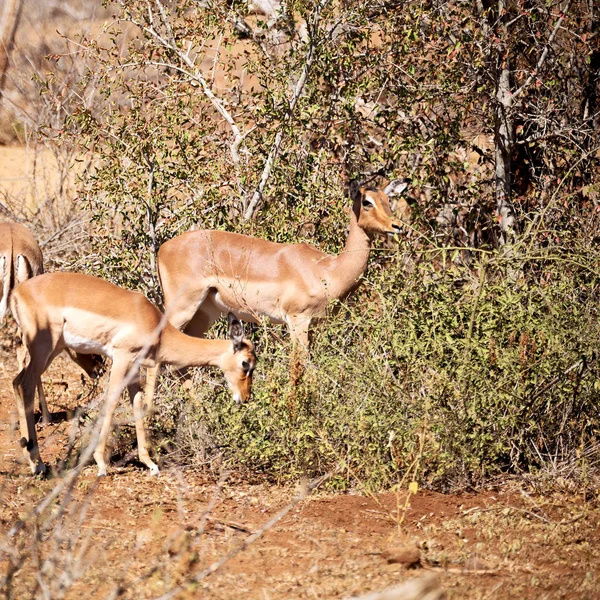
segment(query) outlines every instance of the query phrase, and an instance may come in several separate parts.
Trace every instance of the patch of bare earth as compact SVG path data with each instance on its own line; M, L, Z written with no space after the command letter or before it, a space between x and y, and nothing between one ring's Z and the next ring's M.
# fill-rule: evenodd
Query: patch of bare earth
M155 598L177 588L176 598L346 598L393 586L434 571L448 598L466 599L600 598L599 508L576 497L532 497L519 492L514 485L486 493L449 495L423 491L410 498L409 507L404 511L405 494L386 493L373 496L317 492L296 504L284 518L210 575L197 577L213 564L246 542L295 497L297 490L268 484L220 483L204 473L184 468L165 470L155 479L132 461L113 468L109 476L97 481L95 465L86 468L69 498L65 492L35 524L29 518L30 508L57 484L58 479L34 480L20 458L11 387L16 367L10 351L0 353L0 578L7 598L43 597L41 588L54 593L45 597L90 598ZM52 412L67 418L40 430L42 454L50 465L66 457L69 438L81 425L70 418L73 407L85 400L78 367L61 358L45 377Z

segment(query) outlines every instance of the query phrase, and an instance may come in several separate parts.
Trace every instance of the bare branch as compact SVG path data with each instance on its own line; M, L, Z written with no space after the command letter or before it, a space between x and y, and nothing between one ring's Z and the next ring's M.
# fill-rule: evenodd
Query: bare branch
M297 82L287 111L276 135L275 140L267 158L263 171L259 185L254 193L250 202L244 214L244 219L248 220L252 218L261 199L282 142L284 129L291 119L298 101L304 89L310 69L314 61L315 56L316 38L315 34L322 10L326 7L330 0L321 0L313 15L309 46L302 72Z
M536 77L546 60L548 54L549 48L562 24L571 4L572 0L568 0L566 6L561 12L558 20L542 52L535 68L521 87L513 93L513 99L515 98L525 91Z
M164 37L155 29L151 7L148 5L150 27L145 26L131 18L128 20L155 39L159 44L175 53L177 57L188 69L184 69L172 64L164 64L164 66L175 69L187 75L199 84L203 92L218 112L228 124L234 136L234 141L229 145L233 163L237 167L239 163L239 147L243 141L244 137L232 116L221 101L213 92L210 86L195 63L194 59L190 58L189 52L185 52L178 46L165 10L160 0L155 0L159 10L162 21L167 31L168 39ZM147 64L160 64L150 62Z
M155 600L169 600L173 598L183 591L191 583L197 583L216 572L233 558L243 551L279 522L283 518L300 502L304 499L315 489L330 477L330 472L309 482L302 486L296 497L277 513L258 530L243 541L240 545L233 549L218 561L216 561L180 586L171 590Z
M9 54L13 44L14 38L18 25L23 4L22 0L6 0L1 16L0 23L0 97L3 86L5 75L8 65Z

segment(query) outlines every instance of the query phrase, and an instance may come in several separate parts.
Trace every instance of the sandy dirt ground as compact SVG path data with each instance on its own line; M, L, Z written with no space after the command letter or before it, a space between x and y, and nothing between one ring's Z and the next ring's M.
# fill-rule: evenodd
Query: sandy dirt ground
M513 479L484 492L450 495L420 490L405 507L406 493L385 493L369 496L358 492L340 494L321 489L290 507L299 490L265 483L251 485L232 474L223 482L196 470L182 467L165 468L159 477L152 477L132 459L112 468L108 477L97 480L95 466L87 467L70 493L65 492L37 519L30 512L61 479L59 474L42 481L31 476L21 459L11 382L16 367L9 339L13 331L8 324L2 328L4 346L0 354L0 586L6 598L62 597L73 598L247 598L251 599L348 598L394 586L411 579L435 574L448 599L489 599L600 598L600 512L596 501L568 495L537 496L524 491ZM54 468L66 455L69 436L80 429L77 419L69 419L85 388L77 367L60 356L44 379L56 423L40 429L42 456ZM265 527L271 518L287 506L290 512L272 527ZM408 553L414 564L409 567L401 562ZM207 575L206 571L225 558L224 564ZM227 561L227 554L245 548ZM264 530L256 540L252 535Z
M15 327L9 318L0 331L0 593L7 598L157 598L164 597L237 599L349 598L399 585L408 580L434 574L448 599L503 599L600 598L600 544L598 498L585 498L573 492L546 496L528 493L517 480L507 480L484 492L449 495L424 490L406 500L406 492L369 495L360 492L336 494L323 487L299 502L297 488L276 486L267 481L251 485L233 472L221 483L212 475L182 466L164 468L160 476L154 479L133 459L127 457L104 478L97 481L95 465L87 467L70 492L63 491L44 513L34 518L30 511L61 481L60 463L70 456L67 449L70 439L78 449L82 444L83 420L74 417L74 408L88 401L90 387L74 364L61 356L43 378L55 423L39 430L42 456L55 472L46 480L33 479L22 460L11 383L16 373L13 343ZM32 203L52 182L52 159L20 148L0 148L0 193ZM269 520L287 507L287 515L269 528ZM43 181L43 187L37 190L32 181Z
M251 484L235 473L220 481L214 475L180 465L163 468L160 477L151 477L134 459L124 458L117 467L117 455L108 476L98 481L94 464L85 468L72 489L63 490L41 515L32 512L65 477L57 467L68 455L67 447L72 440L76 449L82 445L83 420L73 416L75 407L87 400L88 386L77 367L61 356L43 379L55 423L39 430L42 457L54 472L46 479L34 478L22 460L11 382L17 372L11 340L15 330L9 319L0 329L0 595L7 599L48 598L182 598L270 600L350 598L395 586L412 579L435 575L447 598L457 600L572 599L591 600L600 598L600 498L585 497L572 490L550 495L535 494L518 480L507 479L484 491L447 495L425 489L407 499L406 492L368 495L359 490L341 495L323 487L297 502L298 488L277 486L268 481ZM35 211L61 187L54 157L22 148L0 148L0 202L25 203ZM269 521L287 507L287 514L269 528ZM247 75L243 85L248 88L255 82ZM228 83L216 73L217 87Z
M8 200L12 205L25 203L32 211L47 198L48 192L56 188L59 182L59 177L55 159L49 152L39 148L30 148L23 146L0 146L0 204ZM19 208L14 206L10 208Z

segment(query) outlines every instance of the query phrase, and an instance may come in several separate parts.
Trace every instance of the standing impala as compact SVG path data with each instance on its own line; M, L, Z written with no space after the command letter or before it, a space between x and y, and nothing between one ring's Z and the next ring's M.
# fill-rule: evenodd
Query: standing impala
M34 393L41 376L56 356L64 349L69 348L83 354L100 354L112 358L106 405L98 443L94 453L99 476L106 475L105 445L110 429L112 416L130 369L137 369L134 377L126 384L133 407L140 460L156 475L158 468L148 454L143 423L142 394L139 379L139 366L153 367L161 362L179 367L214 365L222 369L237 401L245 401L249 397L255 363L254 347L251 341L245 339L242 324L233 314L229 318L229 340L202 340L187 336L162 319L160 311L141 294L125 290L103 280L82 274L54 272L31 279L18 286L10 296L11 309L30 354L30 360L13 382L18 407L24 455L34 473L45 473L45 466L40 457L35 429L33 410Z
M391 213L388 196L400 194L408 185L403 181L395 180L384 189L351 185L350 194L353 201L348 238L344 250L337 256L328 255L308 244L283 244L229 232L205 230L184 233L163 244L158 253L159 274L170 322L190 335L203 337L212 322L223 313L230 311L243 320L256 321L257 315L265 315L278 323L286 323L293 341L307 348L309 326L313 320L323 314L331 300L341 299L354 289L366 269L372 240L375 234L393 234L400 231L402 225Z
M11 291L19 284L31 278L43 273L43 259L41 250L36 240L27 228L20 224L9 222L0 223L0 274L2 282L2 294L0 302L0 323L3 319L8 309L8 302ZM91 378L97 378L102 370L102 362L101 357L94 355L85 355L74 352L69 352L69 356L86 371ZM38 393L43 423L48 425L51 421L51 417L43 391L41 381L38 386ZM25 348L19 344L17 352L17 360L21 371L27 359Z

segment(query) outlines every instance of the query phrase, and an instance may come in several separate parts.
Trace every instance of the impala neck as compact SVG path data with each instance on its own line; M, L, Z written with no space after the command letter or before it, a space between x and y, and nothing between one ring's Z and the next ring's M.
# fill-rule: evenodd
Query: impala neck
M177 368L204 366L220 366L222 356L231 348L232 344L230 340L207 340L186 335L169 324L167 324L161 335L160 342L156 352L157 362L173 365Z
M354 288L365 271L367 267L372 238L359 226L357 215L360 207L356 202L351 212L350 219L349 234L343 251L336 257L332 266L330 279L332 287L332 297L342 298Z

